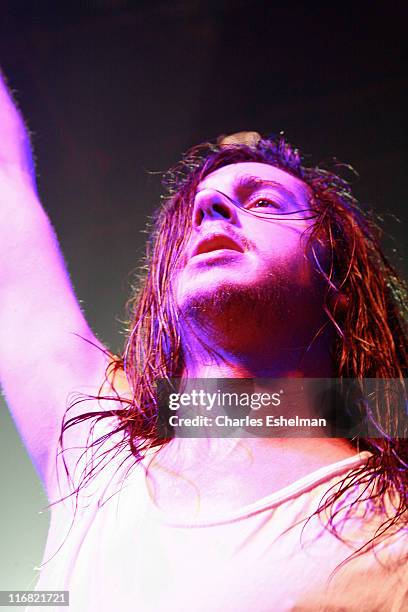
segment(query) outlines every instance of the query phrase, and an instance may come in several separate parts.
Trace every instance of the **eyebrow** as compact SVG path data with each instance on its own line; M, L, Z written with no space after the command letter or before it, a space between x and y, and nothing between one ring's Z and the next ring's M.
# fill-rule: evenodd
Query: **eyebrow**
M279 182L268 179L264 179L258 176L248 175L240 175L234 183L234 192L236 193L243 189L256 189L263 186L269 186L275 188L283 194L289 197L294 202L298 201L295 195L291 190L284 186Z

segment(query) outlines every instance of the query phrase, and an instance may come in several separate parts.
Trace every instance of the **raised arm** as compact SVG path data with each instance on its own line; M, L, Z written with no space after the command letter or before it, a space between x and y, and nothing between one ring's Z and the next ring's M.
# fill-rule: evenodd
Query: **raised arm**
M99 344L88 325L75 297L52 226L38 199L36 190L29 138L24 123L9 94L0 73L0 380L9 406L18 428L37 469L49 491L53 489L55 457L62 419L71 393L78 392L96 393L102 380L107 360L103 353L85 340ZM78 429L73 435L82 436ZM71 437L69 444L76 442Z

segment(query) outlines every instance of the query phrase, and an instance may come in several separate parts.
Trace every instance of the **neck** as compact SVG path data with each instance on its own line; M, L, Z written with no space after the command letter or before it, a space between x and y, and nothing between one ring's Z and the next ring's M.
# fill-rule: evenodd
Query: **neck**
M292 331L290 335L283 336L279 329L271 332L258 326L244 324L246 329L237 330L235 335L223 334L218 327L205 334L201 327L199 336L193 328L184 336L185 378L330 378L334 376L334 370L330 354L331 335L324 331L311 342L310 329L302 333Z
M314 470L354 454L355 450L346 440L330 438L322 432L311 437L271 437L241 436L242 430L237 430L232 437L196 437L176 438L168 445L162 448L157 459L160 469L155 475L170 471L179 476L180 492L184 487L181 483L194 483L202 498L232 505L251 502L298 479ZM204 325L203 319L185 321L182 338L185 367L183 374L184 379L261 378L332 378L333 370L330 354L331 338L326 330L311 342L322 321L315 321L310 326L294 326L257 324L258 316L246 317L245 322L231 328L235 318L218 316L209 323ZM291 407L300 415L313 417L314 404L307 395L291 396ZM225 500L225 481L231 478L235 482L237 499ZM285 415L283 402L276 414ZM260 391L262 383L255 380L255 389Z

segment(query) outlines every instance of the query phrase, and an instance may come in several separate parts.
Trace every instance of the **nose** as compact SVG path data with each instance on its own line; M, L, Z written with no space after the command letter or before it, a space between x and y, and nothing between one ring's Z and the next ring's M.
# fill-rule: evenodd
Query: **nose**
M232 201L224 194L215 189L209 188L205 188L198 192L195 198L193 212L193 223L194 227L198 227L202 224L204 220L225 220L231 223L237 223L237 218L236 209Z

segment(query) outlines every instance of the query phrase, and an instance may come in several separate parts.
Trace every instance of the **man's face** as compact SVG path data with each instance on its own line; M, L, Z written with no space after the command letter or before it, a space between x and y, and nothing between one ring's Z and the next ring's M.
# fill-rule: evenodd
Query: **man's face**
M176 299L181 310L192 300L195 304L209 297L243 291L260 291L264 296L269 290L272 296L287 294L295 299L298 292L310 289L315 281L310 264L305 255L303 234L312 224L310 210L310 191L302 181L280 169L264 163L252 162L242 162L223 167L208 175L198 186L192 213L192 232L185 249L175 281ZM261 213L263 217L257 216L250 211Z

